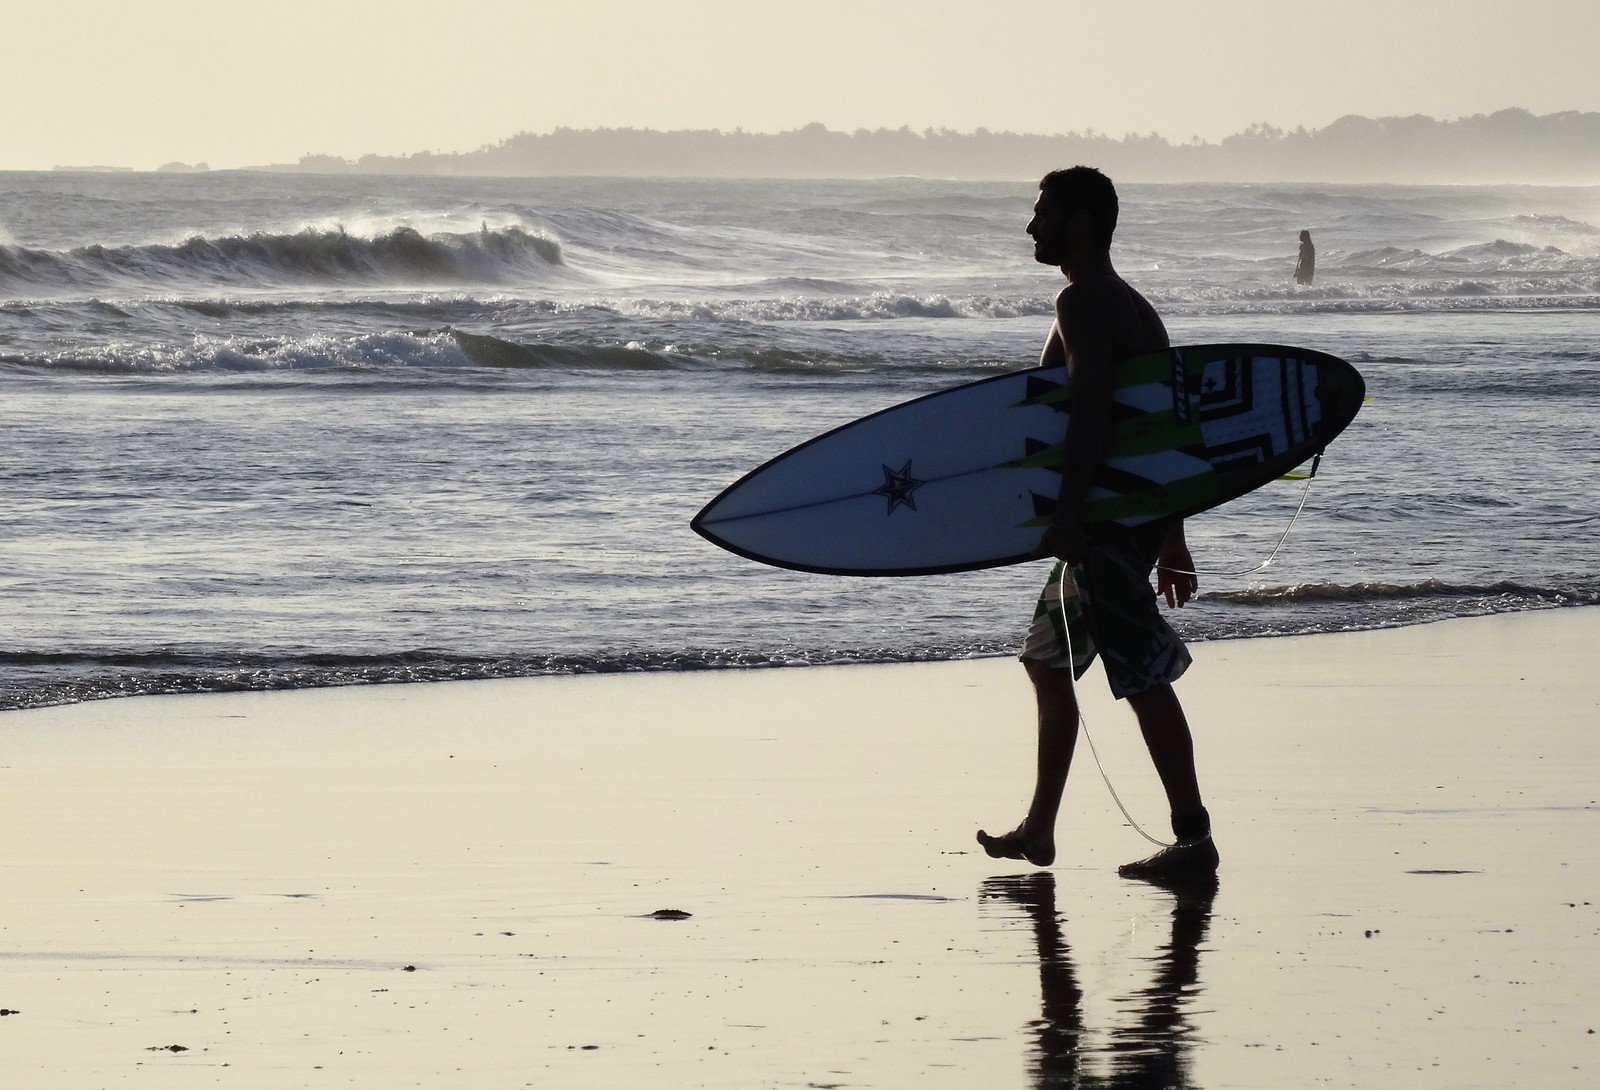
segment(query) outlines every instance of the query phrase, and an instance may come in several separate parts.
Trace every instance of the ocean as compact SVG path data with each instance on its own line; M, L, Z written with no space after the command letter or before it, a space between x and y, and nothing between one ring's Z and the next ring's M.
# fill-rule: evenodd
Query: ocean
M0 709L126 695L597 672L935 660L1015 653L1047 564L916 579L842 579L770 569L719 551L688 530L690 517L733 478L811 435L913 396L1037 362L1061 275L1030 260L1030 183L410 178L218 172L206 174L0 174L0 601ZM1364 373L1372 400L1324 459L1301 516L1273 565L1251 575L1204 575L1199 598L1172 618L1190 641L1341 631L1600 602L1600 188L1124 185L1114 262L1161 310L1175 343L1257 340L1302 345L1346 357ZM1268 556L1301 499L1301 486L1282 482L1190 521L1189 539L1203 572L1240 572ZM1302 227L1318 247L1316 284L1296 289L1289 276Z

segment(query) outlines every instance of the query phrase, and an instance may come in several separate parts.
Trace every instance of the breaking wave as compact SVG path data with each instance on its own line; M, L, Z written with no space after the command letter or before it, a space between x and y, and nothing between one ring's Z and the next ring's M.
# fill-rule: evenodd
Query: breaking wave
M430 372L429 384L445 386L454 381L473 382L490 373L556 371L753 371L770 373L821 374L843 371L903 376L923 369L953 379L1013 369L1015 361L994 358L939 360L920 366L916 362L886 361L871 351L801 351L755 343L743 345L704 344L684 346L631 340L610 342L578 338L559 340L511 339L446 327L429 330L293 336L196 337L184 343L137 344L109 342L40 354L0 353L0 365L29 374L62 377L75 375L156 376L255 373L317 373L375 379Z
M612 345L596 344L524 343L448 329L341 336L196 338L191 344L146 346L110 344L95 348L81 348L40 359L0 355L0 363L55 374L156 375L255 372L340 372L380 374L432 369L492 368L496 369L659 370L694 366L694 358L635 344Z
M832 296L794 296L731 298L712 301L634 300L618 307L619 312L633 316L677 321L810 322L866 322L909 318L926 319L998 319L1052 315L1055 309L1050 297L1043 295L1008 297L985 295L915 294L884 292Z
M182 243L117 246L91 245L63 251L0 244L0 293L70 293L142 286L179 290L198 287L277 288L338 285L367 286L487 285L521 283L542 277L563 264L561 244L552 237L516 226L470 232L425 234L407 225L368 237L333 229L309 228L293 233L263 233L190 238Z

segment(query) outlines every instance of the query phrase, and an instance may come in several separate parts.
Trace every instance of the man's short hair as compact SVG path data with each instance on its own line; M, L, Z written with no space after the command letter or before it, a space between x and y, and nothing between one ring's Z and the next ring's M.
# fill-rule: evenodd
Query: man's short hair
M1098 241L1108 249L1116 226L1119 208L1118 198L1113 184L1107 176L1095 168L1080 165L1049 172L1040 181L1039 190L1049 193L1056 202L1069 210L1086 209L1090 213Z

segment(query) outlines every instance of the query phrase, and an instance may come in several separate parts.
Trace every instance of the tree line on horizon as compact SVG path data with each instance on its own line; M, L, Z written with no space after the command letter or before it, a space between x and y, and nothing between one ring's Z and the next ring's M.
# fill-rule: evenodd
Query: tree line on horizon
M268 168L302 172L502 176L735 177L850 178L905 176L983 180L1033 179L1052 166L1089 163L1127 181L1328 182L1591 184L1600 182L1600 113L1570 111L1539 116L1521 108L1449 120L1421 116L1369 118L1350 114L1318 129L1284 129L1260 123L1216 142L1174 142L1156 133L1113 136L1090 129L1058 135L911 128L835 131L820 123L772 134L736 130L558 129L542 134L523 132L470 152L422 152L400 156L366 155L354 160L310 153L294 164Z

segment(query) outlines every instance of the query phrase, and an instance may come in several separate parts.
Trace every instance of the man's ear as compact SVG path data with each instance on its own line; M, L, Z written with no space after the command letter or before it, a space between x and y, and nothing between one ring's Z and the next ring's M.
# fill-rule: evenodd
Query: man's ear
M1072 236L1079 237L1092 233L1094 225L1093 217L1088 209L1080 208L1073 212L1068 221L1069 230Z

